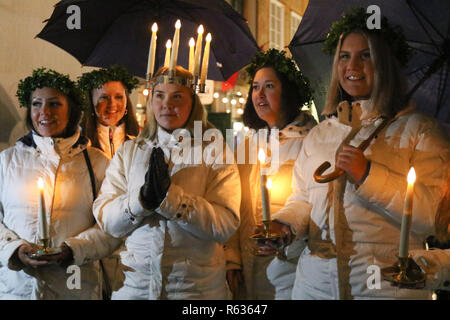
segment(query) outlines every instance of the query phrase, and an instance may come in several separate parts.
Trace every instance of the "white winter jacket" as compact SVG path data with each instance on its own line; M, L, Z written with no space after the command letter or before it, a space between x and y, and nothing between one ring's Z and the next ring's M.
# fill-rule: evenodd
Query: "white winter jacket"
M125 131L126 127L124 123L123 123L118 126L113 128L107 126L103 126L99 122L97 128L98 139L100 146L101 150L106 154L109 159L111 160L115 153L124 141L135 138L134 137L126 135Z
M304 142L303 147L294 169L294 191L284 207L273 218L289 225L298 238L308 237L308 245L300 256L292 299L362 299L377 298L421 299L430 297L430 291L401 289L390 286L389 282L381 280L380 269L394 264L397 260L402 215L407 183L406 176L412 165L418 177L415 184L410 243L410 249L421 249L425 238L434 233L434 219L447 179L447 166L449 159L449 145L442 131L434 120L420 114L411 112L410 108L400 113L376 138L364 153L371 164L369 174L359 187L347 181L345 175L332 183L319 184L314 181L313 174L317 167L328 160L333 171L336 151L351 129L334 118L327 119L311 130ZM357 146L370 135L381 122L380 118L363 120L361 129L348 144Z
M239 224L240 182L236 165L220 164L218 160L223 156L222 152L209 153L210 164L174 164L171 159L168 164L171 177L171 184L165 199L156 211L149 211L143 208L139 200L139 192L144 182L152 150L156 146L160 146L164 152L167 160L172 152L181 152L180 142L172 135L158 127L157 136L154 140L139 144L135 140L126 142L120 147L108 168L101 192L94 205L94 213L99 224L106 232L116 237L126 236L125 241L126 250L121 255L125 276L124 286L113 294L113 299L226 299L225 264L223 244L236 230Z
M113 251L118 244L116 240L99 229L92 214L93 195L90 177L83 153L88 141L77 131L75 135L66 139L43 137L30 133L14 146L0 153L0 299L100 299L100 276L97 260ZM81 289L69 289L67 284L74 273L55 265L35 269L27 267L23 268L21 263L11 258L20 245L28 242L39 244L39 227L38 214L39 192L37 181L40 176L44 181L44 198L52 247L59 247L64 241L73 251L75 265L80 266ZM96 186L99 190L108 162L107 158L95 148L87 148L94 171Z
M233 269L239 268L243 269L247 296L248 299L290 299L292 287L294 282L297 260L303 248L303 240L296 241L286 249L287 261L272 257L260 257L253 254L255 243L250 238L256 225L262 223L262 210L260 182L260 163L252 164L250 153L257 153L259 146L259 136L264 132L258 132L244 140L238 148L245 148L246 156L245 163L238 163L242 189L242 195L240 213L241 221L239 230L226 245L226 252L228 268ZM304 138L316 122L307 117L301 115L280 131L277 140L279 148L278 160L273 159L269 156L265 164L271 163L267 173L272 181L272 187L270 191L270 209L272 214L283 207L288 196L292 193L291 185L294 162L298 157ZM272 154L270 142L267 146Z

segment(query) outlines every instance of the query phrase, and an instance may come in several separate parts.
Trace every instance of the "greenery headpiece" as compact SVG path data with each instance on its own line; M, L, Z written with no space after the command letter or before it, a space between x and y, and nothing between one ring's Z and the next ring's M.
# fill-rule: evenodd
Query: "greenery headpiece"
M34 90L46 87L57 89L67 96L78 106L82 109L84 108L84 102L83 94L74 81L70 80L69 76L61 74L53 70L42 67L32 71L32 75L24 79L19 81L18 88L16 94L18 98L19 102L22 107L29 107L31 103L31 96Z
M280 74L287 78L289 82L295 83L298 92L301 96L303 103L309 103L312 98L312 90L310 86L309 81L298 69L294 60L285 56L286 52L271 48L265 52L261 51L259 52L252 58L251 63L246 69L250 77L249 83L252 85L256 72L260 69L266 66L270 66Z
M397 59L402 66L406 66L410 57L412 52L407 43L401 27L397 25L392 27L385 16L381 18L381 29L367 29L367 21L371 14L367 13L364 8L358 7L360 8L351 8L347 13L343 15L341 20L333 23L325 41L322 49L324 53L334 55L340 36L355 30L361 30L368 33L378 34L388 43Z
M132 75L128 72L126 68L118 65L114 65L108 68L104 68L83 74L78 80L79 87L88 94L92 90L100 87L104 84L111 81L119 81L123 84L125 88L129 93L138 86L139 80Z

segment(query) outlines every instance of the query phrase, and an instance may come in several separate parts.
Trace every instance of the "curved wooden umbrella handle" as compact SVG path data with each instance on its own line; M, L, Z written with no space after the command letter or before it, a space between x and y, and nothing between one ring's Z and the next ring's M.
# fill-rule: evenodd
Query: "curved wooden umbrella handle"
M330 162L326 161L319 166L314 173L314 180L319 183L326 183L334 180L344 174L345 172L344 170L336 168L333 172L325 175L322 175L324 171L325 171L331 166Z

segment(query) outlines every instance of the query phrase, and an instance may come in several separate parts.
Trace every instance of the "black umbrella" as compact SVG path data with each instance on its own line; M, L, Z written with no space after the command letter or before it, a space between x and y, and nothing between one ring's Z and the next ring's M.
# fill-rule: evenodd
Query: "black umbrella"
M297 31L289 45L294 58L305 75L309 77L315 90L316 104L322 110L329 83L332 63L332 58L322 53L321 48L332 23L337 20L352 7L362 7L367 8L370 4L379 6L382 16L386 16L392 24L396 24L402 27L409 45L414 51L406 69L411 94L416 102L419 109L437 118L440 122L450 124L450 82L449 75L450 53L450 1L446 0L346 0L335 1L329 0L310 0L304 16Z
M224 80L250 62L251 58L259 49L248 27L245 19L223 0L63 0L56 4L54 11L44 28L37 36L54 44L72 55L85 66L105 67L115 64L125 65L134 75L145 78L152 24L156 22L158 26L157 50L155 60L155 71L164 64L165 48L166 41L173 38L176 20L181 19L180 42L178 57L178 64L188 68L189 49L188 45L190 37L197 38L197 29L201 23L205 29L204 36L209 32L212 36L208 73L208 78L214 80ZM74 4L80 8L81 29L70 30L67 26L67 20L72 15L67 13L67 8Z

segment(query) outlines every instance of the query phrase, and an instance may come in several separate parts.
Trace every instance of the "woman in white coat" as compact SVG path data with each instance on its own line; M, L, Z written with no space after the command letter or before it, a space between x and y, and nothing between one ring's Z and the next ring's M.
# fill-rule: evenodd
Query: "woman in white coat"
M408 48L403 36L383 19L381 29L367 30L366 20L369 16L363 8L345 16L339 23L333 24L326 45L335 49L332 77L324 113L330 117L313 128L305 139L294 169L294 191L284 208L274 215L275 225L287 232L284 243L289 243L291 239L307 238L307 246L300 256L292 297L296 299L423 299L431 297L431 292L426 290L413 290L393 287L378 274L378 284L372 285L373 271L392 265L397 261L403 208L407 185L407 173L413 165L417 175L414 192L410 244L410 250L422 249L424 239L434 233L436 213L447 183L447 167L449 159L449 144L442 130L435 120L414 111L413 103L407 99L406 85L401 66L406 64ZM314 172L324 161L330 161L333 171L335 166L346 173L330 183L317 183L313 177ZM368 138L384 122L386 127L377 133L365 151L358 149L359 144Z
M81 116L82 98L74 83L67 76L42 68L33 71L32 75L20 81L17 93L21 105L27 107L27 124L31 131L14 146L0 153L0 299L99 299L101 291L100 276L97 260L112 252L118 244L116 240L99 229L92 214L92 203L103 179L108 160L99 150L87 147L88 139L80 135L78 124ZM34 258L44 231L40 229L38 206L40 193L37 182L40 177L43 181L43 191L47 228L51 247L62 249L59 254Z
M92 146L101 149L110 160L124 141L134 139L139 133L139 127L136 117L133 105L129 96L132 91L138 85L138 80L134 77L122 66L115 65L108 68L103 68L85 73L77 80L80 87L85 93L87 97L88 107L82 123L82 129L85 135L90 139Z
M262 222L262 211L260 187L260 164L250 159L256 160L259 148L263 148L268 156L266 160L266 170L273 183L270 193L270 209L272 213L280 209L292 191L291 187L293 164L301 149L303 138L316 123L310 114L300 110L303 106L309 104L312 96L308 82L297 69L294 61L286 56L284 51L270 49L255 56L247 70L251 79L248 97L243 116L244 124L256 133L245 139L237 149L236 154L241 181L242 195L240 212L241 222L239 229L226 246L228 278L235 299L290 299L299 252L303 244L301 240L290 246L286 256L280 259L272 255L265 257L254 254L254 240L249 239L254 233L255 226ZM245 161L239 161L241 151L245 152ZM276 144L268 143L266 151L266 136ZM272 145L277 150L271 150ZM245 282L245 294L244 289L243 282ZM277 156L271 156L276 152Z
M91 142L91 146L95 147L103 151L110 161L119 148L125 141L134 139L139 133L139 126L136 117L133 104L129 96L138 84L138 79L128 72L124 66L114 65L107 68L102 68L83 74L78 80L78 85L84 92L87 102L87 112L84 113L84 118L82 122L82 128L83 132ZM105 299L109 299L113 291L118 290L123 284L122 271L122 267L119 254L124 249L123 245L110 256L102 259L101 266L104 271L104 295Z
M107 171L100 195L94 205L94 214L102 229L115 237L125 237L126 251L120 253L124 267L125 279L123 287L112 294L112 299L225 299L227 295L223 245L236 230L239 224L240 182L236 164L224 164L223 143L213 151L207 151L208 144L191 138L195 126L202 131L211 127L206 120L206 113L198 97L190 87L192 75L181 67L177 67L175 76L169 76L169 69L164 67L157 72L153 80L152 94L147 111L147 124L136 140L125 142L117 152ZM200 146L202 150L191 148L192 143ZM203 154L205 159L196 157Z

